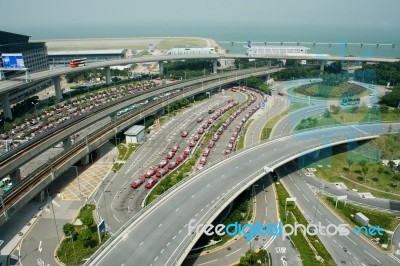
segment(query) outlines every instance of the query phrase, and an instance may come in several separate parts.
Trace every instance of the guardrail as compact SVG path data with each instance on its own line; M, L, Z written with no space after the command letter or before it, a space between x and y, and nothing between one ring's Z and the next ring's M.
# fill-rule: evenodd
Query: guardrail
M103 126L103 130L106 129L118 128L119 127L124 128L127 126L120 126L123 124L135 119L138 120L142 119L142 112L150 113L162 108L166 104L168 104L174 101L178 98L189 97L198 93L202 91L216 88L221 85L214 82L212 84L200 86L200 84L194 87L180 91L180 93L173 96L167 100L162 101L158 102L153 102L153 104L146 107L146 109L141 109L135 112L126 115L116 119ZM11 190L9 190L4 196L6 203L10 200L9 199L17 195L21 191L21 187L25 184L29 184L33 180L42 173L42 175L47 174L43 171L49 171L51 168L51 173L49 173L54 175L53 166L55 161L60 159L68 153L77 148L81 145L82 147L83 142L87 142L86 146L87 146L89 152L89 144L92 140L94 138L98 137L99 132L97 131L91 133L87 135L87 137L78 141L71 146L67 148L62 152L50 159L26 177L13 185ZM267 69L255 74L247 70L248 73L241 76L241 78L245 78L251 75L262 75L271 70ZM234 82L237 78L236 76L229 79L228 78L223 82L229 83Z
M116 101L112 101L103 105L96 107L91 111L77 117L73 118L50 130L44 133L25 142L17 147L6 152L0 155L0 162L20 151L27 148L31 144L41 140L53 134L61 129L86 118L87 117L99 111L104 110L116 105L124 102L138 97L148 95L147 99L153 97L162 92L169 92L178 88L192 86L200 83L201 82L207 82L214 81L218 80L223 83L224 81L220 79L241 75L239 76L245 75L250 73L254 73L254 69L245 69L247 70L234 71L222 74L215 75L211 75L204 77L200 77L188 80L178 81L174 83L154 88L146 91L128 95L120 98ZM256 69L256 73L261 72L274 70L279 68L269 67L271 68L262 68ZM121 110L125 107L122 107L118 110ZM127 105L133 104L132 102Z
M137 213L130 219L105 242L89 259L84 265L90 265L94 258L97 256L113 242L126 228L132 224L148 210L160 202L174 190L179 187L201 174L202 173L195 173L191 174L172 187L167 190L149 204L147 205ZM355 137L349 138L342 138L333 142L329 144L322 144L314 145L310 147L294 152L265 165L269 167L284 161L295 156L299 154L305 154L313 151L314 149L326 146L331 146L337 144L341 142L346 142L359 139L366 138L364 139L378 137L374 134L360 134ZM269 142L273 142L286 136L279 136L281 137L276 137L270 140L264 141L259 142L237 152L231 153L236 155L245 151L253 148L260 145L265 144ZM245 185L254 176L261 174L265 169L261 169L256 172L239 183L240 184L244 183ZM210 164L210 166L217 165L228 158L222 158ZM186 248L196 237L196 236L192 236L186 245ZM229 195L233 193L237 191L230 191ZM207 168L207 172L211 168ZM226 198L227 193L223 198ZM184 252L180 253L184 255Z

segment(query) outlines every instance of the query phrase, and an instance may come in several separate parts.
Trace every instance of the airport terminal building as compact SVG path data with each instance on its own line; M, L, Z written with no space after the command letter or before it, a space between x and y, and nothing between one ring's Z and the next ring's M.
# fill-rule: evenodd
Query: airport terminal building
M49 66L48 62L47 49L45 42L29 42L30 36L7 32L5 31L0 31L0 57L4 54L22 54L24 65L28 69L30 73L44 70L48 70ZM7 73L6 71L5 76L15 75L15 72ZM3 63L1 60L0 67L3 67Z

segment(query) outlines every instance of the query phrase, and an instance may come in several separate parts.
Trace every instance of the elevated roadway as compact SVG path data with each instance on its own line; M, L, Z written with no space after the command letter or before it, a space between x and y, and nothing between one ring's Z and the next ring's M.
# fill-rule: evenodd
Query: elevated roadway
M317 129L275 139L250 148L220 162L203 172L193 177L187 179L178 187L141 211L114 236L109 240L112 245L107 244L85 265L137 265L180 265L200 235L193 232L188 232L188 224L191 219L195 219L195 225L212 221L225 206L245 189L268 172L296 158L322 148L357 140L374 138L381 134L387 133L389 126L380 124L367 124L362 125L331 127ZM384 264L388 265L387 255L379 254L378 259ZM373 247L366 247L371 254L375 251ZM400 124L393 125L396 130L400 128Z
M149 115L163 108L167 105L179 99L189 97L193 95L231 83L237 80L253 76L260 76L270 74L280 69L261 69L257 72L253 72L246 70L240 76L232 73L227 73L221 76L217 75L212 78L208 83L204 82L200 79L187 83L174 85L181 90L164 101L152 100L154 96L167 91L163 89L155 90L140 96L122 102L118 104L111 103L103 110L99 110L93 113L89 113L86 118L78 121L73 120L65 125L37 138L34 143L27 147L22 145L20 149L13 150L12 156L7 157L1 162L0 171L3 173L11 172L20 165L30 160L48 148L66 138L75 132L79 131L94 122L106 116L110 116L119 110L138 102L148 99L149 102L146 108L125 116L106 125L79 141L73 146L58 155L50 161L45 163L32 173L19 182L14 184L12 189L5 194L5 200L6 208L11 214L21 207L39 193L65 170L86 155L113 137L118 132ZM174 87L168 87L167 90L171 91ZM192 87L184 87L190 85L191 83Z
M75 68L71 68L67 67L32 73L30 77L32 81L42 81L48 79L53 79L66 74L97 68L105 68L118 65L125 65L148 62L160 62L178 60L207 59L213 60L222 59L283 59L306 60L313 60L325 62L330 61L359 62L398 62L400 59L371 57L352 57L312 54L292 55L278 55L248 56L244 54L214 54L212 55L192 55L150 56L146 56L123 59L110 60L106 61L91 63L86 66ZM4 94L13 90L23 88L30 85L29 83L25 83L19 78L9 79L11 80L0 81L0 94ZM215 68L213 72L217 72Z
M134 104L148 100L150 103L155 101L154 97L179 89L181 96L177 99L191 96L194 89L196 94L216 87L221 86L252 76L259 76L266 75L277 72L280 68L271 69L265 68L254 70L245 70L206 77L198 79L190 80L171 85L153 89L142 93L132 95L107 104L91 112L85 114L60 125L52 130L35 138L32 140L0 156L1 165L0 166L0 172L7 174L44 151L67 138L75 133L80 131L90 125L108 116L114 116L116 112ZM169 104L165 101L170 101L164 96L162 106ZM116 127L117 132L125 128ZM120 123L115 120L116 126Z

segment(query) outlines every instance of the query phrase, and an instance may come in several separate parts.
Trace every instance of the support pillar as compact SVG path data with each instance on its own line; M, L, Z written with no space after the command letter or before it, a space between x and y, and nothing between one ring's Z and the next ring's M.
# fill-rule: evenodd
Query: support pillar
M66 149L70 147L71 145L71 141L70 137L68 137L64 139L63 142L63 148Z
M44 202L46 198L46 194L45 190L42 190L35 198L36 201L40 203L43 203Z
M271 60L268 60L267 62L267 66L270 67L271 67Z
M163 75L164 73L164 62L163 61L159 61L158 63L159 67L159 75Z
M55 94L56 102L59 102L63 100L63 98L61 88L61 80L60 76L57 76L52 78L53 86L54 84Z
M0 95L2 105L3 113L3 117L6 119L12 120L13 119L12 115L12 111L11 110L9 97L8 93L3 93L5 94Z
M108 67L106 67L104 68L106 81L106 84L110 84L111 82L111 73L109 65Z
M89 155L84 156L81 160L81 164L84 165L88 165L89 163Z
M324 67L325 63L324 61L321 61L320 67L320 71L323 72L324 71Z
M19 168L15 169L13 172L12 171L9 175L11 179L11 182L14 183L15 183L20 180L21 172Z
M5 76L3 71L0 70L0 80L5 80Z
M312 155L313 159L317 159L320 155L320 150L317 150L313 152Z
M214 59L213 62L213 73L216 74L217 72L218 63L218 59Z

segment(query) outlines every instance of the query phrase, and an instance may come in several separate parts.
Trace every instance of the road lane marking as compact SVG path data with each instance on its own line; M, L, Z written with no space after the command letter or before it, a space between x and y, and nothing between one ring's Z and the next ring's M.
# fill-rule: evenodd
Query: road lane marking
M141 241L140 246L142 246L144 242L142 242Z
M156 261L158 260L158 256L153 260Z
M349 240L355 245L357 245L357 243L352 240L347 236L344 236Z
M178 209L177 207L176 212L178 212L179 208Z
M203 263L197 265L200 265L198 266L208 264L214 262L218 260L219 259L216 259L214 260Z
M176 234L173 238L173 241L176 237Z
M296 188L300 191L299 186L298 188L297 184L294 184Z
M308 198L306 196L305 197L303 193L302 196L307 200L305 201L309 202Z
M161 224L160 223L158 227L161 227L163 225Z
M367 252L368 251L363 250L364 252L374 259L380 264L381 262L377 259Z
M120 222L115 215L114 213L113 216L119 224L119 222Z
M182 231L182 228L178 233L179 235Z
M168 242L166 246L168 247L170 244L170 242Z
M266 208L266 217L268 212L267 208L266 206L265 210Z
M227 255L226 256L226 257L230 256L235 253L241 250L241 248L239 248L239 249Z
M164 251L164 250L163 248L160 253L161 255Z

